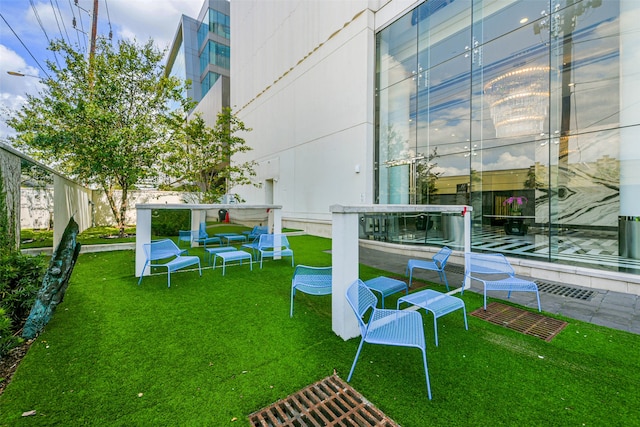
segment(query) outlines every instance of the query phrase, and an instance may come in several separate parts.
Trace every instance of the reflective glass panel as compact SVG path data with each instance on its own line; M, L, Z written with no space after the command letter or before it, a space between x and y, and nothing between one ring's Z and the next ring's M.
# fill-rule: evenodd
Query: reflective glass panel
M640 272L640 167L640 153L636 142L640 136L640 106L636 101L640 93L636 58L640 58L640 2L629 0L612 1L590 0L428 0L377 33L376 128L377 194L379 203L466 204L473 205L474 250L503 252L512 255L601 268Z

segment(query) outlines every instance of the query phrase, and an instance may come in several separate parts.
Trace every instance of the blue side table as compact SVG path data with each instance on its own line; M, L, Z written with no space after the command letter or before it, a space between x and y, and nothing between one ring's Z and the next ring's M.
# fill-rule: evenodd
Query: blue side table
M397 302L397 308L400 309L400 305L404 302L424 309L433 313L434 317L434 325L435 343L438 347L437 318L462 308L464 319L465 329L468 330L465 305L462 299L446 294L441 293L431 289L427 289L399 298Z
M208 265L211 265L211 257L218 253L235 251L236 250L234 247L230 246L220 246L222 247L205 248L205 251L208 252Z
M400 280L390 278L383 276L379 276L379 277L365 281L363 282L368 288L381 294L382 298L381 308L384 309L384 301L385 297L394 293L404 290L406 295L408 292L408 288L406 283Z

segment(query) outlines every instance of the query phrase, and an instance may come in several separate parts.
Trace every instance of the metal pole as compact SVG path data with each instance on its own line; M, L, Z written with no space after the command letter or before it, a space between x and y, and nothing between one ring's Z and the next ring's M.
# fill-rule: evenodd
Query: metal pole
M92 61L95 54L96 43L97 33L97 29L98 7L98 0L94 0L93 5L92 26L91 30L90 51L90 62Z

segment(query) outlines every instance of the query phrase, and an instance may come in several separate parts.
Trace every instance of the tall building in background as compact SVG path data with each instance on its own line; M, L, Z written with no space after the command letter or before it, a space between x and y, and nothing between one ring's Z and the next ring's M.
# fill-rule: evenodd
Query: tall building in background
M197 19L182 15L172 44L167 62L167 73L181 79L189 79L192 83L186 94L190 98L199 103L191 113L201 112L208 125L212 126L218 113L222 107L229 106L230 94L229 88L230 64L230 4L228 0L205 0Z

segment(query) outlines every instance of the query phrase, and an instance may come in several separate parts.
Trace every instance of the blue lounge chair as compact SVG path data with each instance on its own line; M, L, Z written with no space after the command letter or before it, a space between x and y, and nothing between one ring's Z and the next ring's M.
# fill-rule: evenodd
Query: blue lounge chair
M268 226L254 226L252 230L250 231L243 231L242 233L246 235L248 241L251 241L257 238L261 235L264 234L268 234Z
M446 275L445 268L447 262L453 250L445 246L438 251L429 262L428 260L410 259L408 262L405 275L409 274L409 287L411 287L413 270L415 268L435 271L438 272L441 283L443 281L448 291L449 287Z
M183 242L187 242L189 248L191 245L193 232L189 230L179 230L178 244L179 248Z
M300 291L307 294L314 295L328 295L332 293L332 267L314 267L302 265L299 265L295 268L292 280L290 312L290 317L293 316L294 299L296 291Z
M193 265L198 265L200 276L202 276L200 260L199 256L191 256L185 255L186 250L181 250L170 238L149 243L145 243L143 246L146 258L138 283L139 286L144 276L144 272L147 266L152 267L158 267L167 268L168 278L168 287L170 287L170 278L171 272Z
M204 248L206 249L207 244L215 243L222 244L221 238L217 236L210 237L206 231L206 222L200 222L199 229L196 236L194 236L194 241L200 244L203 244Z
M291 265L294 266L294 255L293 251L290 247L287 237L283 234L262 234L259 239L257 249L260 259L260 268L262 268L262 262L265 257L275 258L276 256L285 257L291 257Z
M361 339L356 355L347 380L348 383L352 376L363 345L365 343L419 348L422 352L426 379L426 383L429 399L431 399L431 393L426 354L426 345L422 317L418 312L414 311L381 309L377 309L377 299L373 292L359 279L348 287L346 297L356 316L360 327ZM364 319L369 310L371 313L366 324Z
M476 280L483 283L484 305L486 311L486 303L487 291L508 291L507 299L515 291L533 292L536 294L538 310L541 311L540 299L537 284L533 281L522 279L515 277L515 272L511 265L503 254L468 253L470 260L469 270L464 273L472 280Z

